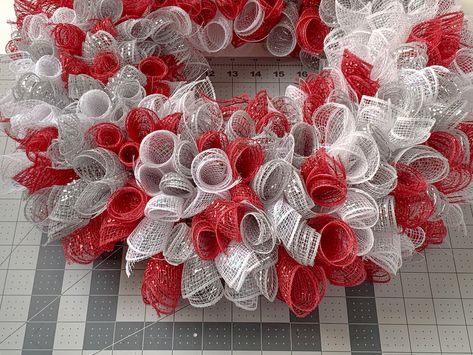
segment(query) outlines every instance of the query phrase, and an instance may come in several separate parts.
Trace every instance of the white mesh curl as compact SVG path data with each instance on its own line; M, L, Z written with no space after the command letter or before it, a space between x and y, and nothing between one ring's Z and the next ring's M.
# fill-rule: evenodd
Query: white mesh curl
M215 265L222 278L225 280L226 284L237 292L241 290L246 278L252 273L254 269L258 267L259 263L255 253L243 244L232 241L228 246L225 252L218 255L215 259Z
M136 262L144 260L163 251L165 245L172 231L173 223L152 220L145 217L130 235L127 239L128 248L126 256L126 270L128 277L131 273L132 267Z
M229 159L225 152L219 149L213 148L199 153L192 162L191 169L193 179L198 188L207 193L220 193L228 190L239 182L233 179L232 171Z
M184 206L184 199L180 197L168 195L162 192L158 192L158 194L148 201L144 212L145 216L152 220L157 220L167 222L177 222L181 219L182 213Z

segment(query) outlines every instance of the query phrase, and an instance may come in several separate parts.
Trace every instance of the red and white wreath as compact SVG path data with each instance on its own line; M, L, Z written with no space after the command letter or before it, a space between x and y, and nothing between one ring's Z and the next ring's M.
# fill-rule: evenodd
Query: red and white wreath
M153 306L158 313L171 314L182 297L195 307L209 307L225 297L239 307L254 311L261 295L272 301L277 297L286 303L293 313L301 318L317 308L328 284L353 287L365 281L388 282L408 257L444 240L449 223L464 229L461 204L473 200L473 75L473 25L453 1L443 0L156 0L15 0L17 20L6 54L0 58L16 76L16 84L0 102L0 109L6 133L20 145L16 152L2 157L1 181L4 191L26 191L25 216L52 240L61 240L67 262L89 263L122 241L127 244L126 271L130 275L136 262L147 262L141 289L144 302ZM206 73L210 68L205 56L231 46L238 47L261 41L272 55L297 57L311 69L321 62L324 68L289 86L283 96L269 97L266 91L220 101Z

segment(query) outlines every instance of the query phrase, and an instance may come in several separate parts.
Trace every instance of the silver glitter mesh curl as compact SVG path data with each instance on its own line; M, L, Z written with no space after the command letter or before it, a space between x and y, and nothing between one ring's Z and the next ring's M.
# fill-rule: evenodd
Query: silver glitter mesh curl
M97 121L103 121L109 118L112 112L113 107L112 102L108 94L100 89L94 89L86 92L80 97L77 108L79 113L87 117Z
M83 54L84 58L94 58L97 54L101 52L108 51L113 52L117 47L117 41L113 35L108 32L101 30L94 33L88 32L86 36L85 40L82 46Z
M293 125L290 133L294 138L294 156L292 162L296 168L300 168L305 159L310 156L317 151L321 147L320 142L319 133L315 127L304 122L300 122Z
M342 206L337 209L335 213L348 224L352 227L361 229L374 227L378 221L379 215L379 208L377 202L366 192L362 190L353 188L349 188L347 194L347 200Z
M13 98L17 101L30 100L40 100L59 108L63 108L68 105L71 101L65 94L64 89L47 80L42 80L40 77L33 73L26 73L17 80L15 85L12 89Z
M184 123L186 126L195 137L197 137L206 132L211 131L218 131L222 129L223 125L223 116L219 106L212 102L200 103L199 101L195 101L196 109L192 114L188 114L184 115Z
M370 252L374 244L374 234L372 229L370 228L364 228L360 229L356 228L352 228L353 231L357 240L357 256L364 256Z
M295 260L302 265L310 266L314 266L315 259L319 246L321 237L319 233L315 230L307 225L305 222L300 222L298 226L295 233L293 242L291 247L286 249L290 256Z
M278 24L272 28L266 40L266 48L271 54L277 57L284 57L290 54L295 48L297 43L295 29L298 16L298 10L295 4L296 3L288 2L282 13L282 17Z
M188 198L192 196L195 192L195 188L189 179L175 172L169 172L163 176L160 182L159 187L161 191L168 195L175 196L183 198Z
M128 276L130 276L133 266L137 262L144 260L163 251L169 237L170 237L173 227L173 223L153 220L145 217L134 230L127 239L128 249L126 255L126 271Z
M217 194L206 192L197 187L192 196L187 199L182 214L182 218L189 218L205 210L212 202L218 198L222 198L228 199L228 193L224 192L224 193Z
M147 135L141 142L139 153L141 161L148 166L159 169L163 172L169 172L172 168L173 157L175 153L178 142L177 136L172 132L165 130L158 130L160 131L155 131Z
M262 295L272 303L275 299L277 294L278 288L278 280L277 273L275 265L268 267L268 268L256 271L254 276L258 286Z
M259 263L258 259L253 251L245 246L244 244L233 241L228 246L225 253L220 253L215 259L215 265L220 275L225 281L228 286L238 292L241 290L247 277L258 267Z
M144 212L146 217L153 220L158 220L168 222L178 222L181 218L185 200L180 197L168 195L162 192L158 192L156 196L149 200L145 208Z
M240 230L242 238L242 242L250 249L259 254L269 254L274 248L277 241L274 229L272 224L265 212L256 208L249 203L244 205L248 210L240 221Z
M196 307L205 307L210 306L218 302L223 296L223 287L219 273L213 261L205 261L196 256L194 256L186 261L184 264L181 283L181 287L182 297L189 300L190 304Z
M134 171L134 175L138 183L145 192L150 196L155 196L160 190L160 182L164 174L161 170L144 164L140 162L135 166Z
M18 152L13 154L7 155L0 155L0 185L2 194L6 194L14 192L23 190L24 187L11 178L33 164L23 153Z
M201 190L208 193L220 193L228 190L239 182L233 178L232 170L229 159L225 152L219 149L213 148L199 153L192 162L191 171L193 179L197 187Z
M231 288L227 285L225 285L224 294L225 298L234 303L238 307L248 311L256 310L258 304L258 300L260 293L260 291L255 279L251 275L246 278L240 291L237 291Z
M292 165L281 159L276 159L268 162L261 166L252 182L252 186L254 190L264 204L270 204L276 202L282 195L292 176Z
M299 225L302 219L301 215L289 205L281 199L272 205L268 209L268 214L272 222L275 227L279 240L283 243L287 250L290 250L293 246L295 242L295 237L298 230Z
M374 244L370 252L364 257L373 262L391 274L395 275L402 265L401 238L400 234L394 234L387 232L375 232Z
M396 220L395 209L395 201L393 196L386 196L378 201L379 213L379 218L376 224L373 228L374 231L398 233L400 230Z
M69 75L68 82L68 96L74 99L78 99L82 97L86 92L93 90L103 90L103 84L99 81L85 74L80 74L78 75Z
M39 58L35 65L34 69L35 73L40 79L50 81L57 84L60 84L62 71L62 66L60 61L55 56L49 55L45 55Z
M293 169L291 179L284 190L284 196L288 204L301 215L304 219L308 219L314 217L315 213L313 210L315 206L313 200L309 197L304 184L300 175L296 170Z
M97 148L84 151L77 156L72 163L72 165L77 174L83 179L88 182L102 181L106 181L113 186L119 186L123 184L127 176L125 171L117 156L112 152L102 148Z
M111 183L107 183L106 181L96 181L89 184L85 190L81 193L76 202L74 208L81 216L90 218L101 213L105 211L107 203L110 197L119 185L115 185L115 182Z
M121 22L116 28L121 38L126 41L135 40L142 41L149 37L153 31L152 26L152 22L150 19L142 18L140 19L132 19Z
M312 119L325 145L333 145L337 143L337 141L344 139L346 135L355 131L355 119L347 106L336 103L326 103L317 109L313 114Z
M247 1L242 10L235 19L234 24L234 31L237 36L242 37L248 36L252 34L258 30L262 24L264 19L265 12L258 0L254 0Z
M194 250L192 242L191 228L184 223L177 223L173 228L170 236L168 239L163 251L163 255L167 262L173 265L178 265L183 263L187 260L194 254Z
M232 22L219 13L218 13L216 17L213 19L197 32L196 36L197 42L198 47L203 51L207 53L215 53L220 51L226 48L230 44L232 37Z

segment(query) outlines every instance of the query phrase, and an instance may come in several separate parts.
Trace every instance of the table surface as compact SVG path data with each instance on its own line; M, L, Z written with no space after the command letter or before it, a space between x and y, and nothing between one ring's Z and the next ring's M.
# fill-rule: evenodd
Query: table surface
M124 272L124 250L121 246L90 265L67 265L63 258L62 249L57 243L44 246L45 238L23 218L23 202L21 195L2 195L0 199L0 355L27 354L161 354L189 355L228 354L313 354L319 352L330 354L401 354L416 353L443 354L456 353L471 354L473 342L473 237L473 214L470 206L465 206L464 210L470 236L465 238L450 228L450 235L442 246L431 248L403 266L402 272L386 285L365 284L354 288L330 287L320 307L306 319L296 319L281 302L270 303L262 299L257 312L243 311L224 301L204 310L181 304L175 315L158 318L153 309L143 304L140 295L140 285L144 264L139 265L129 279ZM212 79L219 97L226 98L245 92L252 94L266 87L272 95L283 94L286 86L306 74L298 63L265 59L211 59L213 70ZM13 142L3 135L0 139L0 148L5 154L16 150ZM12 84L0 67L0 92L5 90Z

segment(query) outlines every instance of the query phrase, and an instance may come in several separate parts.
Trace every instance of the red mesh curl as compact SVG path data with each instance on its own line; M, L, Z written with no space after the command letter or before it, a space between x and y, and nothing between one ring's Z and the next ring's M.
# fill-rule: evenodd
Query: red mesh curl
M19 149L24 149L26 154L33 162L37 154L41 152L45 152L48 148L53 140L58 138L58 131L56 127L47 127L36 130L31 130L27 132L24 138L18 138L13 136L7 131L4 132L10 137L19 143Z
M304 103L303 112L304 120L306 123L313 124L312 119L313 113L321 106L325 103L330 94L335 89L335 83L329 70L324 70L317 74L310 74L306 80L301 80L300 87L308 96Z
M415 169L403 164L397 164L396 167L398 175L398 181L396 189L392 193L395 199L395 211L397 223L404 228L415 228L426 222L432 214L434 210L434 204L431 198L427 192L427 183L419 172Z
M357 286L361 284L366 280L367 274L362 258L358 257L352 263L346 266L342 267L338 267L330 265L324 265L323 268L330 283L334 285L346 287L352 287Z
M184 81L185 79L184 74L183 76L184 64L182 63L178 63L176 59L173 55L165 55L160 57L165 63L167 65L168 69L167 80L174 81Z
M141 219L144 215L144 209L148 200L148 196L140 189L134 186L125 186L114 192L107 203L107 211L110 216L118 221L127 222L135 221Z
M391 275L385 270L381 268L381 267L369 260L364 260L364 265L367 275L366 281L373 283L388 283L391 279Z
M137 142L129 141L123 144L120 148L118 154L119 159L122 164L128 169L132 169L136 163L138 159L139 155L139 145Z
M52 167L52 163L48 158L37 156L36 157L32 165L19 173L12 178L16 182L27 188L28 192L31 194L41 189L55 185L65 185L78 178L73 169L55 169Z
M276 269L278 277L279 287L279 296L288 306L297 317L304 317L310 314L319 304L324 295L326 287L326 278L323 270L317 266L313 267L303 266L299 264L289 256L284 248L280 246L278 250L279 257L276 265Z
M91 76L100 81L104 84L107 84L109 79L118 72L120 68L120 64L119 57L115 53L109 52L101 52L94 57L92 65L90 71Z
M239 0L235 1L229 0L216 0L216 4L218 8L219 11L227 18L231 20L234 20L241 11L246 2L246 0Z
M204 260L213 260L221 251L217 242L217 238L216 231L213 224L208 221L201 215L195 215L192 220L192 239L193 245L197 255Z
M324 149L320 149L305 161L301 168L301 174L303 178L309 195L315 203L323 207L333 207L341 204L346 200L347 194L347 186L345 169L341 163L328 155Z
M104 31L109 33L113 36L116 37L118 36L118 32L112 21L108 16L107 18L95 20L90 31L91 33L95 33L99 31Z
M51 34L54 40L57 47L61 53L68 53L72 55L82 55L82 45L85 40L86 36L84 31L78 27L72 24L60 23L62 24L56 24L52 29Z
M451 166L448 175L442 180L433 185L441 192L446 195L452 194L456 192L462 191L469 186L473 179L473 173L471 167L465 164L466 165L455 166ZM464 200L459 200L458 203L465 202Z
M156 125L156 130L167 130L177 134L180 122L182 118L182 113L178 112L177 113L173 113L159 120Z
M181 283L183 264L176 266L170 264L165 261L162 254L158 254L149 260L144 273L141 290L143 302L152 306L159 315L164 314L172 314L176 308L181 296Z
M88 64L83 61L83 60L68 53L60 53L60 59L62 67L62 80L67 84L69 75L87 74L86 75L90 74L90 68Z
M127 237L131 234L138 224L140 220L138 220L131 222L125 222L122 220L118 220L110 216L107 211L103 213L103 220L99 232L100 236L100 240L99 244L101 248L106 249L113 249L114 245L118 242L124 241Z
M256 94L254 98L248 104L246 111L253 119L257 122L265 116L268 112L268 102L269 100L267 92L264 89Z
M313 54L319 54L323 52L324 48L324 40L329 32L329 28L324 24L320 18L318 11L315 7L307 7L301 14L296 25L296 32L298 45L307 52Z
M317 254L317 258L324 263L338 267L344 267L352 264L356 257L357 249L357 239L352 229L344 221L338 220L333 220L324 225L319 231L321 237L319 249Z
M142 17L145 12L147 11L151 4L151 0L122 0L123 2L123 7L122 18L137 18Z
M416 251L422 251L426 248L431 244L436 244L434 245L442 244L448 233L446 226L443 220L438 220L434 221L429 221L423 224L421 227L424 230L426 238L424 242Z
M101 215L91 220L86 226L85 226L78 229L61 240L61 243L63 248L65 259L68 263L72 263L87 264L92 262L103 253L111 250L109 246L105 248L100 246L100 227L102 223L103 216Z
M107 122L102 122L104 123L99 123L91 127L88 132L90 133L93 139L95 144L99 147L118 153L120 149L123 144L124 139L124 135L121 129L116 124Z
M144 108L132 108L127 115L125 122L125 125L128 136L130 139L136 142L141 142L144 137L150 133L156 130L157 120L158 122L158 116L152 111L148 109Z
M341 66L342 73L344 74L345 78L357 95L360 101L363 95L369 96L375 96L379 88L379 82L370 79L370 77L373 66L355 55L346 49L343 54Z
M207 131L198 138L196 142L199 152L209 149L213 148L217 148L223 150L227 148L228 143L228 139L225 133L218 131Z
M279 112L272 111L274 112L269 112L257 121L256 128L257 133L261 133L264 128L269 128L273 132L280 138L284 136L285 134L289 132L290 126L289 122L286 116Z
M151 56L144 59L139 63L138 67L141 72L146 76L147 82L145 88L148 95L156 93L166 93L166 96L169 96L169 86L161 81L167 76L168 72L168 68L165 62L160 58L155 56ZM162 88L167 87L167 90Z
M240 227L240 223L246 211L243 205L240 204L233 201L221 200L214 200L200 215L209 222L213 224L216 234L217 243L221 251L225 250L228 244L232 240L241 241Z
M50 17L57 8L64 7L73 8L73 0L14 0L14 8L17 19L16 23L20 29L21 28L24 18L29 15L39 14L43 13Z
M450 166L455 166L463 163L465 156L465 152L459 139L450 133L446 132L436 131L437 132L432 132L429 138L425 143L425 145L429 146L440 152L443 156L447 158Z
M457 52L460 48L461 40L461 34L463 26L464 16L464 12L455 12L442 15L438 17L418 24L413 28L407 42L422 42L426 44L428 48L428 53L429 58L428 65L441 65L447 67L451 64Z
M264 208L263 204L258 196L251 187L244 183L240 183L233 187L230 191L231 198L233 202L239 203L245 201L249 202L254 206L260 209Z
M235 178L240 177L244 183L250 182L254 177L264 161L264 152L260 145L254 140L246 138L237 138L229 145L226 151L232 166L233 175Z

